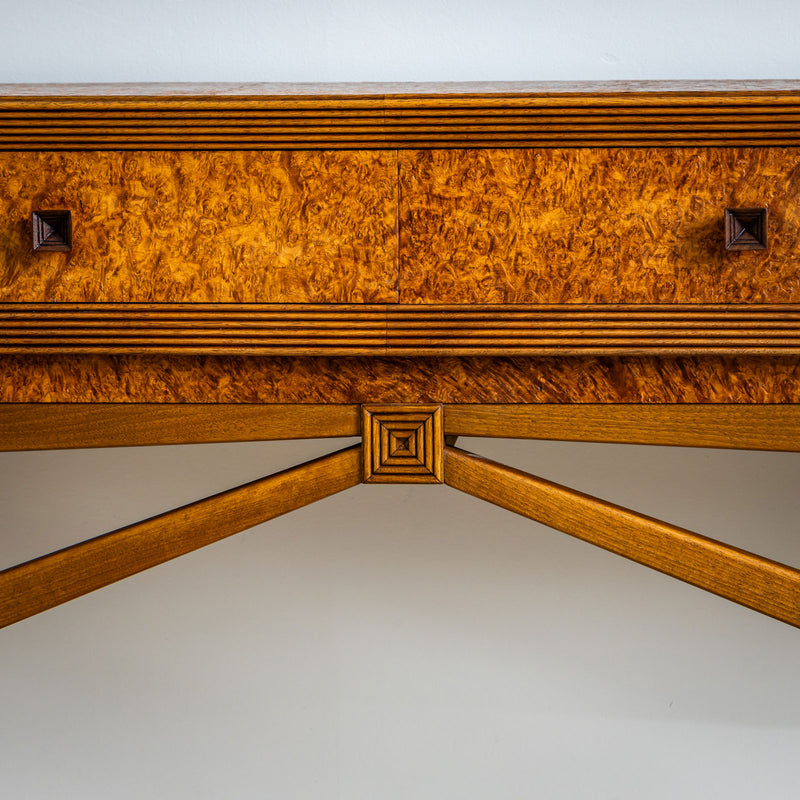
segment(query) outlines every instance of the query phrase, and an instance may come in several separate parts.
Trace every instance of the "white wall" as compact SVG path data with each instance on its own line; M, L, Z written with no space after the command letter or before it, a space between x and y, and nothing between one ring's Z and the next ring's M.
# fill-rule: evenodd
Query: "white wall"
M602 0L562 0L558 2L498 0L406 0L402 3L378 0L138 0L37 0L4 4L0 40L0 81L54 81L251 80L255 81L470 80L724 78L798 78L798 9L790 0Z
M145 798L336 798L341 800L475 798L791 798L800 779L800 632L443 487L361 487L0 631L0 799ZM4 8L0 40L0 81L213 80L369 80L798 77L800 6L786 2L564 2L560 3L410 2L229 3L74 0ZM332 450L338 442L306 442L15 454L0 456L0 566L12 564ZM780 560L800 565L797 491L800 455L477 440L464 443L478 452Z

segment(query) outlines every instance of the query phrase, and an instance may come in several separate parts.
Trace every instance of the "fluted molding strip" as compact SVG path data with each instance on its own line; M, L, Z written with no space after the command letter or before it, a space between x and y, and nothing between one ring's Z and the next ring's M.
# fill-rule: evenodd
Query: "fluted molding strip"
M800 305L465 305L139 304L0 303L0 354L121 354L438 356L647 355L794 355L800 353Z

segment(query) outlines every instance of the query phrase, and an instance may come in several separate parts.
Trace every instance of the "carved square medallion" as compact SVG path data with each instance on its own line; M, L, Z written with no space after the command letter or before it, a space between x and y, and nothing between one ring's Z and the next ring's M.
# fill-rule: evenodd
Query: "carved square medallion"
M362 409L362 428L364 463L364 483L443 483L443 420L442 407L438 405L365 405Z

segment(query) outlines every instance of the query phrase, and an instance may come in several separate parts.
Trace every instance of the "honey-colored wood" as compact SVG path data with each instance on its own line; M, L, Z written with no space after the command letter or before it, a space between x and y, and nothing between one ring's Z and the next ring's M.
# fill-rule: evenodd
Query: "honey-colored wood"
M800 627L799 571L457 450L455 437L485 435L800 451L800 272L796 269L800 216L800 81L738 83L398 85L0 86L0 274L0 450L358 435L364 403L363 445L153 518L0 573L0 625L5 625L360 482L405 479L440 481L443 452L446 483ZM723 210L767 208L767 249L725 253ZM32 212L70 211L75 225L71 252L33 253Z
M213 84L0 86L0 149L25 150L104 149L108 150L301 149L608 146L779 145L800 144L800 85L797 81L721 82L679 82L407 84Z
M800 240L800 150L793 148L620 148L606 149L412 151L400 153L400 302L411 303L788 303L800 301L800 275L796 261ZM769 210L769 248L761 251L726 252L723 223L725 207L767 206Z
M25 354L52 353L378 356L637 355L788 355L800 353L800 306L746 304L734 307L726 305L515 305L410 305L334 304L108 304L0 303L0 353Z
M494 437L699 447L800 452L800 405L757 404L599 405L456 405L445 405L445 431L452 436Z
M444 443L442 406L416 404L412 405L362 405L363 471L364 483L441 483L443 474L443 451Z
M0 403L0 451L182 444L359 436L361 429L358 406L329 404L167 404L161 403L127 404L62 404L58 403L18 404Z
M8 625L194 550L356 485L361 481L361 447L354 446L324 457L87 541L0 572L0 627Z
M357 436L363 431L357 404L263 404L79 403L0 403L0 451L179 444ZM458 436L517 438L800 452L800 405L760 404L649 404L574 404L506 405L451 404L444 406L445 442L453 447Z
M512 511L792 625L800 627L800 571L793 568L634 512L528 474L448 446L445 450L445 482L452 487Z
M389 152L249 152L65 153L0 153L0 302L241 302L391 302L397 299L396 196L396 154ZM30 224L31 212L43 208L71 209L74 229L71 253L32 252Z
M0 402L11 403L427 403L800 403L800 357L696 357L662 358L645 357L471 358L286 358L219 356L25 356L0 356Z

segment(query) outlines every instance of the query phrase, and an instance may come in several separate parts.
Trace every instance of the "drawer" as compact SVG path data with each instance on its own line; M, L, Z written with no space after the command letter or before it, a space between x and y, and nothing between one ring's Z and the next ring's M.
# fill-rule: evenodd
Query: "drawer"
M411 150L399 153L400 205L401 303L796 303L800 301L800 267L797 259L800 236L800 148L642 148ZM736 252L724 250L724 208L768 207L768 249Z
M200 302L392 302L397 300L396 153L389 151L297 152L103 152L0 153L0 302L127 302L161 303ZM32 252L31 211L65 209L72 211L74 233L72 252Z

